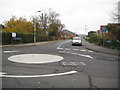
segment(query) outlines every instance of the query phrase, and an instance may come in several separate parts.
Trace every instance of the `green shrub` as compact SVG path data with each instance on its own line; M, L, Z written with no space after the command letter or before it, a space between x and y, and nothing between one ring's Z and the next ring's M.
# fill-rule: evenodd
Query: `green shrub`
M33 36L35 35L31 34L21 33L15 33L17 34L16 38L21 38L22 39L22 43L29 43L33 42ZM4 45L8 44L12 44L12 33L10 32L2 32L2 44ZM16 44L19 43L20 43L20 42L16 40Z
M34 42L34 34L32 33L15 33L17 34L16 38L21 38L22 40L22 43L31 43ZM12 44L12 33L10 32L2 32L2 43L3 45ZM48 41L53 40L53 38L49 36L47 36L43 34L38 34L36 37L36 41L39 42L44 41ZM14 44L16 44L21 43L21 41L20 40L16 40L16 43L14 40Z
M30 33L29 34L23 33L17 33L18 35L17 36L18 38L22 38L22 43L30 43L34 41L34 34Z
M99 36L95 35L97 34L92 33L88 36L90 37L87 39L90 43L94 43L98 45L102 45L103 43L103 39Z
M106 40L104 44L105 46L106 47L113 49L120 49L120 42L119 42L116 40L109 40L112 42L107 42Z
M10 32L2 32L2 44L8 44L12 43L12 36Z

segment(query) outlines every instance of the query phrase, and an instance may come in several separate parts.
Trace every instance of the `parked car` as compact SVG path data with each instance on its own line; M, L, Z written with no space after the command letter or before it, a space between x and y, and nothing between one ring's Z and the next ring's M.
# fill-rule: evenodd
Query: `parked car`
M72 44L73 45L82 45L82 41L80 37L73 37Z

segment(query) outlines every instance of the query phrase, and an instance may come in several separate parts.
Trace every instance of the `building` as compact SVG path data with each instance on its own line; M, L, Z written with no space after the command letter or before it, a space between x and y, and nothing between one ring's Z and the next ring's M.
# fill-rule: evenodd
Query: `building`
M108 25L112 25L116 26L120 25L120 23L108 23Z
M96 34L97 36L97 31L89 31L88 33L88 37L89 37L93 34Z
M119 28L120 28L120 23L109 23L106 25L102 25L100 26L100 30L97 30L97 35L100 36L105 36L107 32L108 34L109 31L109 29L108 31L106 27L109 25L111 26L115 26ZM105 30L107 31L102 31Z
M108 25L115 26L119 28L120 28L120 23L108 23Z
M102 36L102 31L101 30L97 30L97 36Z
M100 29L99 33L100 31L100 36L105 36L107 31L106 27L108 25L102 25L101 24ZM104 31L105 29L106 31Z
M75 33L72 32L68 30L63 30L61 38L62 37L67 38L71 38L75 36Z
M101 32L103 29L106 29L106 26L108 25L101 25L100 28Z

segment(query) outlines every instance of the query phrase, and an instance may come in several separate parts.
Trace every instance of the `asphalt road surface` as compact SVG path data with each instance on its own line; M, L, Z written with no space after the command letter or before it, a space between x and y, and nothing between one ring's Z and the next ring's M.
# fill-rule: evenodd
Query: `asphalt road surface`
M118 58L119 57L106 54L104 54L92 51L85 49L84 45L82 46L72 46L71 44L71 40L64 40L66 41L61 41L44 44L38 45L27 46L11 47L3 48L2 63L2 70L0 76L2 79L2 88L118 88ZM38 56L41 55L43 56Z

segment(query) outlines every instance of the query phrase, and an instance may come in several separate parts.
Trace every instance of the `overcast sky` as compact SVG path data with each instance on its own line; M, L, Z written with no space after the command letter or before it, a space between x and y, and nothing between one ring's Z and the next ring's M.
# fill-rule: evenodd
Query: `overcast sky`
M6 20L8 20L14 15L17 17L24 17L28 19L26 20L30 20L30 17L34 15L36 10L37 12L38 10L42 11L46 10L50 8L54 10L55 12L60 14L60 16L59 18L64 25L65 23L66 29L67 29L71 31L76 32L80 34L85 34L85 25L87 25L87 31L95 30L93 31L99 30L100 26L108 23L113 22L112 17L112 13L116 11L117 6L117 2L120 1L120 0L0 0L0 12L1 10L0 17L0 23L2 23Z

